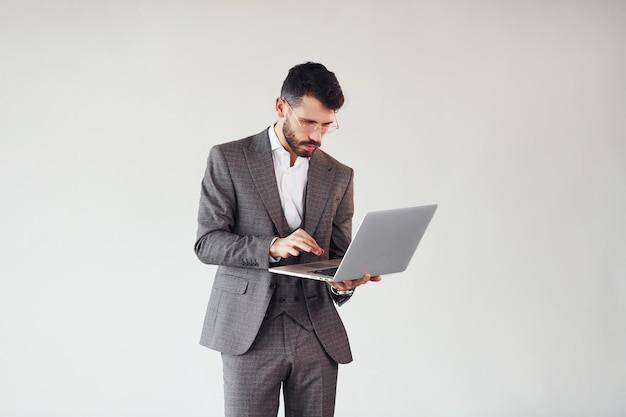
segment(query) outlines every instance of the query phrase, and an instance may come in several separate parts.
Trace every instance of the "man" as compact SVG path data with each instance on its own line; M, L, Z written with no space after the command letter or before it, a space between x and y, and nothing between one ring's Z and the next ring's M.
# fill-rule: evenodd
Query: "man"
M353 208L353 171L319 149L324 135L338 128L336 114L344 102L342 90L334 74L320 64L308 62L291 68L275 103L278 121L260 134L212 147L202 185L195 252L203 263L219 265L214 281L200 343L222 353L226 416L277 416L280 390L282 385L286 416L333 416L338 364L349 363L352 359L347 335L334 304L341 305L351 297L355 288L370 281L380 281L381 277L367 274L355 280L333 283L276 275L268 272L268 266L343 257L351 239Z

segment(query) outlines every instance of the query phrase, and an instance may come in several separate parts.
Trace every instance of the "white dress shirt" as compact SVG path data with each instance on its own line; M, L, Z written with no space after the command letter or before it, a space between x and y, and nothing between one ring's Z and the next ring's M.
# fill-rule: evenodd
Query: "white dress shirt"
M292 231L300 227L303 221L305 192L307 183L309 163L309 158L305 157L297 157L293 166L290 166L290 153L284 149L277 136L272 125L268 131L270 139L274 169L282 206L286 219Z

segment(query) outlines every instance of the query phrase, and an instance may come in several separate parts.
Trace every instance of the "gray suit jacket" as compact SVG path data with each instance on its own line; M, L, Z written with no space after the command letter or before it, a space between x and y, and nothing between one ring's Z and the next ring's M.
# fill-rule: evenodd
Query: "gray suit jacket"
M211 149L204 178L202 183L195 252L203 263L219 265L214 281L201 337L201 345L232 355L243 354L249 349L259 330L276 286L277 277L267 271L270 264L269 248L274 237L285 237L291 233L282 209L274 169L267 129L258 134L244 139L215 146ZM303 227L326 252L322 259L342 257L350 243L353 211L353 170L318 149L314 153L310 160ZM338 363L349 363L352 359L347 334L333 302L344 303L348 298L335 296L325 282L304 279L302 283L307 307L314 330L328 354ZM281 263L305 262L321 259L311 254L302 253L300 257L284 259Z

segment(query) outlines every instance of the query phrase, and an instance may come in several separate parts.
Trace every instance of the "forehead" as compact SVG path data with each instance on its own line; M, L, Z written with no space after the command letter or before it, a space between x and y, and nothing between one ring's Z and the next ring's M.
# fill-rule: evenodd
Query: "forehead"
M335 115L335 111L326 107L316 98L310 95L302 96L300 103L296 106L293 107L297 109L299 118L307 119L323 123L333 122Z

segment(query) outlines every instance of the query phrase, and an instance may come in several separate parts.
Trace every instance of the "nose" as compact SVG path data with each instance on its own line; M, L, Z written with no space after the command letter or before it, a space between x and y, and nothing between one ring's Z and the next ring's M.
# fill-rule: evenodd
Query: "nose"
M318 128L313 131L309 133L309 137L312 141L313 140L318 143L321 143L322 138L323 134L322 135L321 129Z

